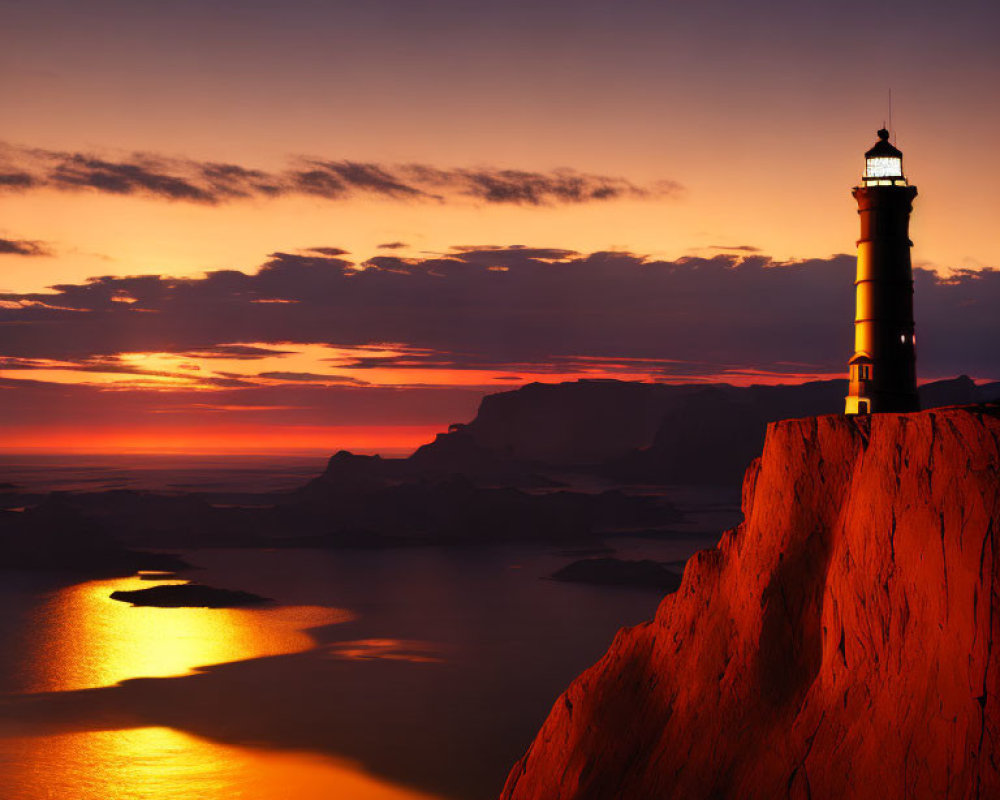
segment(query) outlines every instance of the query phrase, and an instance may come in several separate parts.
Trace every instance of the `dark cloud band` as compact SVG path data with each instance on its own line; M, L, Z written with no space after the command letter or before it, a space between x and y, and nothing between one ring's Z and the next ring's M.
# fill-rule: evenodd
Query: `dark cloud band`
M142 153L121 160L86 154L0 145L0 191L19 191L42 188L70 191L88 190L115 195L131 195L215 205L243 199L303 195L339 201L362 193L397 200L458 201L535 206L595 202L626 198L652 198L676 195L682 187L669 180L642 187L623 178L581 173L566 169L546 172L486 168L451 169L419 164L391 165L345 160L327 160L299 157L289 169L270 173L234 164L168 158Z
M306 253L276 253L253 275L229 269L183 280L155 275L95 278L85 283L57 285L50 293L0 295L0 325L8 334L2 355L20 358L79 360L128 352L166 351L207 357L255 359L281 352L282 343L318 343L347 348L399 344L403 354L393 360L357 358L351 366L363 380L369 367L567 372L586 362L620 364L664 375L716 374L728 370L817 373L843 371L852 340L854 259L849 256L785 263L750 253L660 261L622 252L583 254L552 248L465 246L439 256L417 259L382 255L360 265L347 261L336 248L316 248ZM915 293L921 375L937 377L965 373L982 378L1000 378L996 308L1000 306L1000 270L958 271L946 277L917 268ZM231 342L275 343L275 350ZM294 380L311 382L309 374L299 373Z
M46 256L52 255L52 252L45 243L37 241L0 238L0 255L10 255L31 257Z

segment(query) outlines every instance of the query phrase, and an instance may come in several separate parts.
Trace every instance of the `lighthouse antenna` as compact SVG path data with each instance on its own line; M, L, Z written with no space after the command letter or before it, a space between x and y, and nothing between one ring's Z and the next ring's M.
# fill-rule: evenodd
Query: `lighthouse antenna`
M896 141L895 130L892 123L892 92L891 87L888 90L888 130L891 132L893 145Z

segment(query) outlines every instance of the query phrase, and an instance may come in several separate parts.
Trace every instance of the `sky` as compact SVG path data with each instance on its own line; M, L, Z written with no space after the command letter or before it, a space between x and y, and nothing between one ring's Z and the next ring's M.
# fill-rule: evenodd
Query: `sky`
M842 376L851 351L853 254L858 222L851 192L878 127L890 123L909 178L919 189L912 221L919 375L928 380L965 373L983 381L999 379L1000 237L996 236L1000 171L1000 53L994 43L1000 12L995 3L869 2L472 2L468 0L80 2L0 0L0 450L294 452L348 448L384 452L411 449L454 421L470 420L483 394L528 382L607 378L654 381L788 382Z

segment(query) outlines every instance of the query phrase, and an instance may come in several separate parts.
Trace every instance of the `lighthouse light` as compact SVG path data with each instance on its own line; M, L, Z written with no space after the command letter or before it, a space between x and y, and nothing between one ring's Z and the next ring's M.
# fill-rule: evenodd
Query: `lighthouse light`
M901 159L892 157L875 157L866 159L866 178L897 178L902 177Z

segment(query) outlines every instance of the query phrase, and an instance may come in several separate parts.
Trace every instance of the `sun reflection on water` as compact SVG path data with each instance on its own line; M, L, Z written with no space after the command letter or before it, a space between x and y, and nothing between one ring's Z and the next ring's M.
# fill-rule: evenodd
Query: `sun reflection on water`
M68 732L48 731L33 737L9 723L0 726L0 799L5 800L295 800L434 800L433 796L381 780L350 761L324 756L223 744L163 726ZM31 646L24 659L23 693L62 692L110 686L131 678L180 676L209 665L307 650L317 646L308 629L354 619L348 610L316 606L228 609L134 607L109 598L110 592L151 586L149 576L93 581L63 588L54 593L36 616Z
M434 800L433 796L404 788L369 775L351 762L307 754L267 751L219 744L163 727L147 727L117 731L102 731L2 740L4 755L0 768L4 800L180 800L227 800L234 797L243 800Z
M246 659L303 651L316 645L306 630L312 627L349 621L355 616L347 610L313 606L302 606L255 609L220 609L135 607L109 598L112 591L145 588L153 583L136 577L85 582L55 592L39 620L41 628L36 635L37 651L25 659L31 670L23 692L62 691L108 686L132 678L188 675L198 667Z

